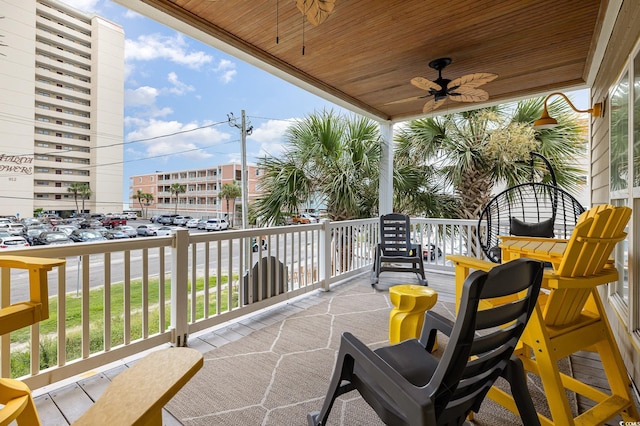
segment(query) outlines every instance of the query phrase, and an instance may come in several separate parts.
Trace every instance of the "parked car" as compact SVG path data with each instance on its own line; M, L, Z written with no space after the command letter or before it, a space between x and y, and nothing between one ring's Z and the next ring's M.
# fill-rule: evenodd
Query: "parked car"
M228 229L228 222L224 219L208 219L205 225L205 230L208 231L217 231L224 230Z
M155 225L141 225L136 228L137 235L142 236L156 236L157 234L157 229Z
M31 245L36 245L36 240L38 236L42 233L46 231L46 229L40 228L39 227L31 228L27 227L21 236L26 239L29 243ZM0 237L9 236L11 236L7 233L0 233ZM2 234L6 234L7 235L2 235Z
M437 256L438 258L442 256L442 252L440 248L435 246L434 244L427 244L423 249L423 260L430 260L432 261L435 260Z
M203 230L205 229L207 220L203 219L202 219L200 220L199 220L197 225L197 229L201 229Z
M101 221L93 219L86 219L81 222L78 223L79 228L83 229L101 227L102 225Z
M34 240L34 245L56 245L69 244L73 242L65 232L59 231L44 231L39 234Z
M189 228L197 228L200 221L199 219L195 218L190 218L186 223L186 227Z
M127 224L127 220L118 216L106 216L101 222L102 226L109 228L112 228L116 226L120 226L125 225Z
M32 226L41 225L42 223L39 219L35 218L25 218L21 219L21 221L22 224L27 227Z
M113 228L111 228L115 231L120 231L127 235L127 237L132 238L138 237L137 236L137 229L132 226L126 225L120 225L122 226L117 226Z
M159 236L166 236L171 235L173 231L181 230L182 228L178 226L162 226L156 230L156 234Z
M68 237L74 230L78 229L78 227L73 225L57 225L52 228L52 231L61 232L65 233Z
M124 211L121 215L121 217L123 217L128 220L137 220L138 216L136 211Z
M128 239L130 238L124 231L115 228L111 229L105 229L100 231L103 237L104 237L108 240L121 239Z
M92 229L86 229L82 230L75 230L71 233L69 237L75 242L90 242L105 241L106 239L99 230Z
M311 220L308 218L301 216L296 215L291 217L291 222L294 224L307 224L311 223Z
M301 218L309 219L309 223L318 223L318 217L310 213L305 213L307 212L300 214Z
M158 218L156 222L159 224L166 225L172 225L173 223L174 218L178 216L177 214L169 214L167 215L162 215Z
M10 222L12 223L4 223L0 224L0 230L7 232L11 235L18 236L22 235L25 228L24 224L18 223L14 223Z
M191 218L191 216L177 216L173 218L173 225L180 226L186 226L186 224Z
M149 219L151 223L158 223L159 219L162 216L158 215L154 215Z
M0 249L4 250L11 249L16 249L28 247L30 246L26 239L22 237L16 236L10 236L6 237L0 238Z

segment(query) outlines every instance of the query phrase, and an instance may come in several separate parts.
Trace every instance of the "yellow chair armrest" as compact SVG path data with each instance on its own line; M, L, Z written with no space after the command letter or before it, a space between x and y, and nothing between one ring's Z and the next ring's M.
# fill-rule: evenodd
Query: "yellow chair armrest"
M134 425L161 424L162 408L189 380L203 365L203 355L195 349L176 347L153 352L135 363L132 367L119 374L107 388L103 394L73 425L75 426L103 424L108 425Z
M516 236L514 235L499 235L498 238L501 242L504 242L512 240L526 241L547 242L567 242L570 240L566 239L555 238L539 237Z
M20 301L0 309L0 334L5 334L9 332L48 318L49 314L48 291L47 273L55 267L64 265L67 262L63 259L40 258L26 256L0 255L0 268L20 269L29 270L29 285L30 293L29 300L25 301Z
M452 261L456 267L456 268L461 267L468 268L476 270L488 271L494 267L498 265L498 264L485 260L469 256L459 255L447 255L445 259Z

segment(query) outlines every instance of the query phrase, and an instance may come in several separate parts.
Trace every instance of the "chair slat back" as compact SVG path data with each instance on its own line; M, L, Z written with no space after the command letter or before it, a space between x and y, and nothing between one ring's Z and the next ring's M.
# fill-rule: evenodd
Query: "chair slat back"
M587 278L596 276L602 273L608 262L616 243L625 238L624 229L629 220L631 213L631 209L627 207L617 207L606 205L596 207L587 211L581 216L567 245L566 251L555 275L560 278ZM552 326L558 326L570 324L578 320L583 312L592 290L589 286L573 287L567 285L552 290L546 302L543 314L545 324Z
M461 299L460 308L451 337L431 382L438 384L439 389L435 393L436 414L443 409L437 424L457 424L453 420L460 416L464 417L472 410L477 411L486 393L500 374L514 350L533 310L539 293L543 274L543 262L522 258L497 266L487 273L476 271L470 275L465 282ZM493 305L489 308L478 310L478 306L486 299L496 300L502 298L505 302Z
M617 207L609 206L604 208L598 207L596 212L587 211L580 219L569 240L565 253L556 273L562 277L584 277L598 274L605 266L617 242L625 238L624 229L631 215L631 209L627 207Z
M388 256L406 256L411 248L410 231L410 220L408 215L393 213L380 216L380 242L383 255Z

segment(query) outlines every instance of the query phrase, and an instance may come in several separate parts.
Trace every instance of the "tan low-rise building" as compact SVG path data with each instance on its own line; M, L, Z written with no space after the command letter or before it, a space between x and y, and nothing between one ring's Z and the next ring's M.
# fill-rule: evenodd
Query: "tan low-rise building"
M135 209L140 210L144 209L147 215L152 215L177 212L179 214L205 218L212 217L224 217L235 210L239 219L240 213L235 207L241 208L241 196L228 202L219 196L224 184L236 184L242 188L242 172L240 164L232 163L204 168L165 172L160 171L150 174L130 176L130 206ZM247 189L249 204L261 194L260 180L262 173L256 165L247 165L248 183ZM153 201L140 203L135 197L138 191L153 195ZM177 195L170 190L173 184L181 184L185 191Z

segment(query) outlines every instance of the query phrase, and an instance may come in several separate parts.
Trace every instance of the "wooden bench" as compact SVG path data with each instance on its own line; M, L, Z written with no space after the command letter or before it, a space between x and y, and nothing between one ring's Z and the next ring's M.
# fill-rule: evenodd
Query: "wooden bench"
M107 388L103 395L73 424L74 426L117 425L162 425L162 409L203 365L203 355L198 351L190 348L176 347L153 352L137 362L130 368L119 374Z

